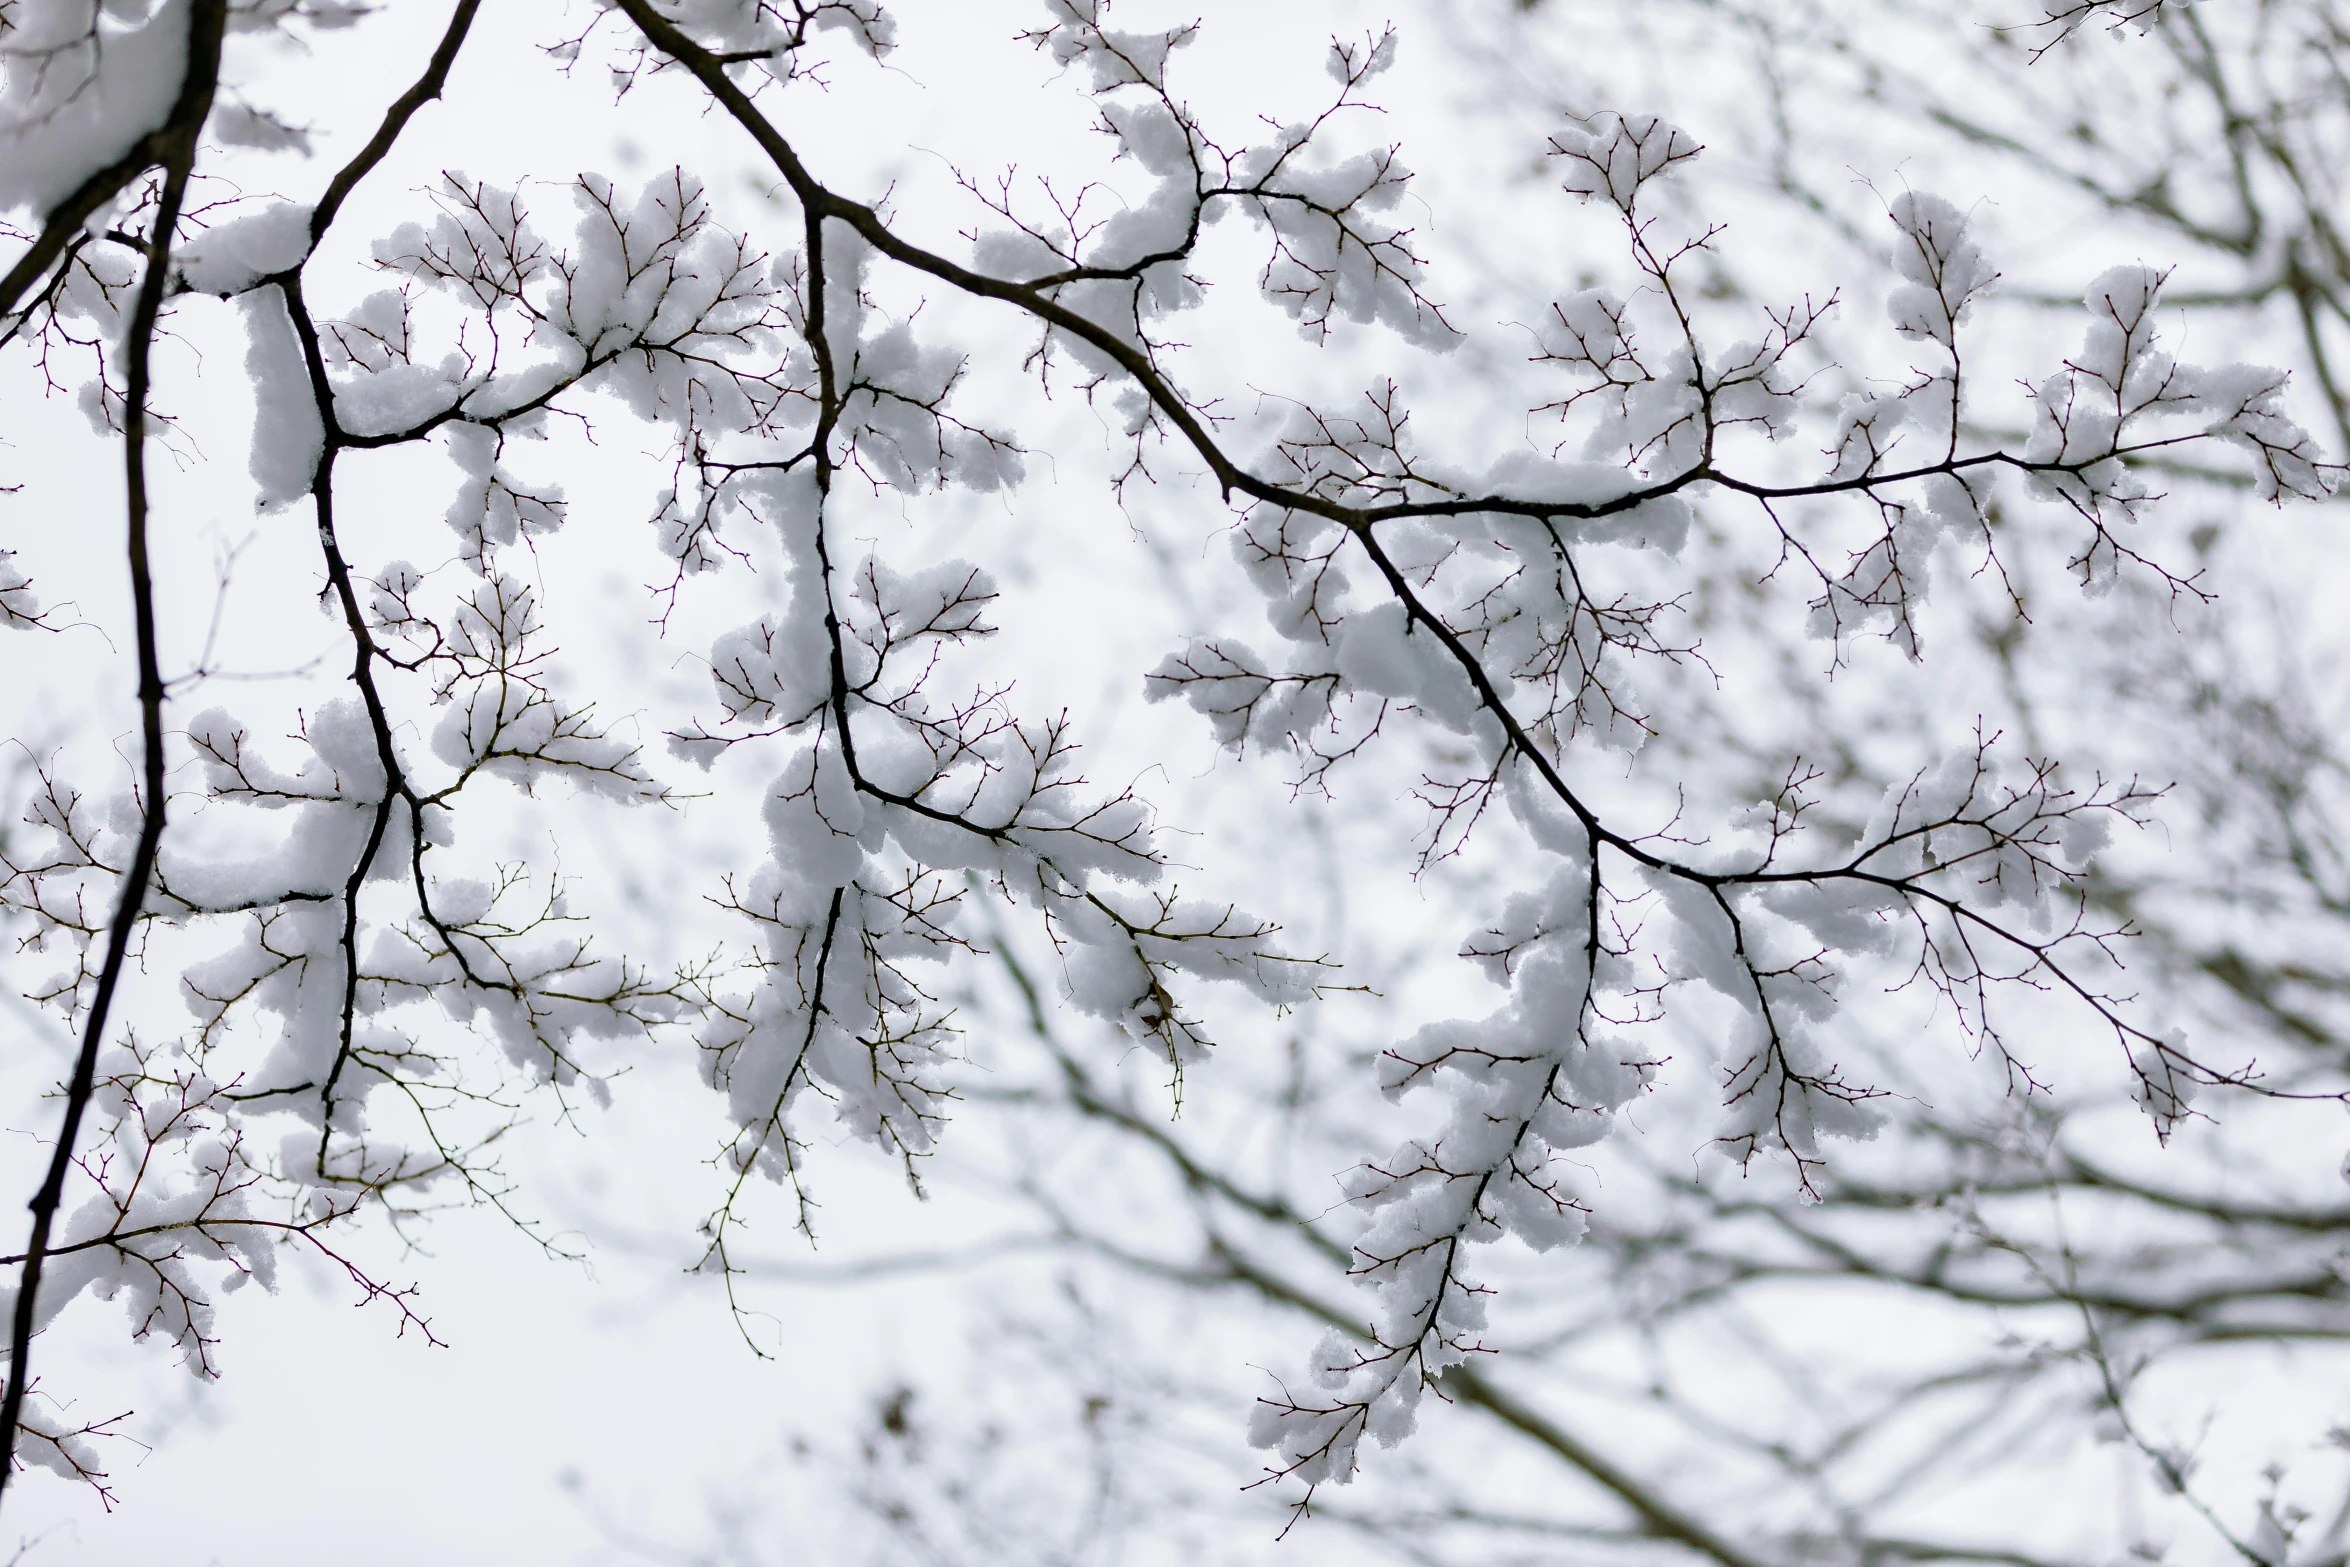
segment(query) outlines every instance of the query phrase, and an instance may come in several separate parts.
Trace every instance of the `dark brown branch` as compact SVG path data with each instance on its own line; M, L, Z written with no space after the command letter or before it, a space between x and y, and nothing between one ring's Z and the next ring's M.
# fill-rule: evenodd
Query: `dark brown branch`
M153 339L168 279L174 234L197 153L198 138L217 82L228 0L198 0L191 10L187 73L160 155L167 171L147 245L146 266L128 332L124 424L127 562L133 599L143 748L141 822L137 844L124 876L46 1177L30 1204L33 1218L15 1301L5 1395L0 1395L0 1496L13 1470L44 1260L95 1083L96 1063L165 829L167 803L162 710L166 692L158 653L154 587L148 543L147 413Z
M310 227L313 244L323 237L350 193L388 154L412 117L427 103L438 98L479 8L480 0L459 0L449 23L422 76L388 108L373 138L334 176L313 211Z

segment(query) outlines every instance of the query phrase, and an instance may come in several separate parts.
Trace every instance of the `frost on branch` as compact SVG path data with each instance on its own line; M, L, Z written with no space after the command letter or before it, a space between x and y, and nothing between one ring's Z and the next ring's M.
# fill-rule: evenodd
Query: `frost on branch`
M954 963L974 945L970 905L997 899L1053 944L1061 997L1161 1059L1179 1088L1209 1053L1204 980L1281 1008L1315 996L1331 966L1285 947L1276 923L1174 877L1160 822L1136 789L1087 778L1078 717L1029 705L979 652L1006 611L998 576L907 499L955 488L1029 506L1016 400L980 402L971 350L908 287L1012 313L1047 393L1065 364L1114 417L1127 483L1194 462L1229 505L1249 624L1206 624L1144 676L1147 696L1188 703L1224 746L1286 752L1305 790L1405 745L1423 871L1494 831L1523 851L1460 948L1503 994L1487 1015L1421 1026L1380 1054L1380 1086L1427 1120L1343 1176L1370 1313L1257 1413L1275 1477L1345 1480L1364 1438L1399 1439L1425 1390L1488 1343L1474 1246L1572 1244L1596 1201L1569 1163L1671 1066L1658 1025L1678 1019L1721 1100L1713 1152L1817 1196L1831 1138L1867 1135L1885 1111L1839 1007L1858 985L1929 990L1972 1046L2027 1078L2002 995L2045 991L2108 1029L2162 1134L2200 1088L2243 1083L2145 1030L2107 985L2117 931L2088 917L2079 878L2111 823L2144 814L2148 790L2073 776L1981 733L1868 808L1798 761L1765 801L1692 798L1635 826L1579 789L1594 766L1619 773L1708 682L1691 592L1721 529L1759 537L1837 662L1866 634L1922 657L1918 612L1945 544L1999 563L1989 516L2001 478L2069 530L2087 584L2162 565L2127 545L2157 458L2215 440L2248 455L2263 496L2323 494L2336 475L2284 413L2280 375L2177 366L2153 340L2158 273L2123 267L2091 287L2089 341L2022 401L1976 407L1973 306L1996 276L1958 206L1919 192L1892 201L1891 373L1820 395L1829 294L1749 310L1709 286L1712 225L1683 229L1656 192L1699 154L1688 134L1652 116L1600 114L1551 139L1561 190L1622 252L1614 276L1555 300L1526 333L1531 394L1443 453L1424 449L1401 371L1346 397L1254 396L1279 419L1246 424L1167 333L1214 282L1206 227L1237 212L1255 235L1242 280L1266 320L1324 345L1349 324L1385 326L1393 354L1444 353L1465 331L1435 304L1398 147L1359 139L1395 35L1333 42L1304 112L1214 132L1173 80L1196 28L1120 31L1103 0L1051 0L1028 40L1084 93L1120 188L966 179L971 266L911 240L893 212L826 185L831 144L793 145L767 104L815 83L821 38L852 68L895 38L871 0L611 0L548 52L568 71L613 35L624 112L648 72L703 91L776 176L760 237L728 228L694 175L516 184L449 170L357 244L327 241L381 146L294 199L236 197L175 220L196 143L98 223L65 222L7 329L51 385L74 385L101 435L170 428L147 349L170 311L233 310L260 412L249 469L262 506L304 508L303 556L341 639L324 672L272 721L147 683L155 768L136 788L86 792L46 763L0 870L45 1002L79 1022L132 964L172 982L104 1043L99 1135L63 1141L75 1173L45 1290L126 1300L136 1328L209 1370L219 1288L266 1271L264 1242L324 1247L347 1219L454 1199L510 1204L494 1150L531 1100L599 1099L635 1050L692 1049L724 1122L705 1264L729 1283L757 1174L807 1205L807 1152L829 1122L921 1171L958 1091ZM689 626L710 685L651 729L735 803L743 860L701 889L726 933L700 956L653 966L610 951L558 870L483 856L482 797L525 817L551 796L656 822L677 797L627 714L570 696L529 553L579 547L551 436L619 417L660 447L644 510L663 633ZM149 69L194 0L150 11L19 0L6 102L58 108L7 136L137 132L108 72ZM438 529L372 555L338 510L384 450L447 458ZM442 88L473 13L457 7L434 63L384 119L391 138ZM206 145L295 146L264 108L229 103ZM758 600L711 623L697 578L754 560ZM239 27L352 19L317 1L237 8ZM87 1443L35 1411L28 1442L79 1472ZM25 575L0 555L0 606L12 626L38 617ZM870 543L875 499L916 532L910 547ZM353 1270L360 1291L417 1323L402 1295ZM2036 432L2013 450L1982 434L2030 418ZM86 136L41 174L105 153ZM361 287L325 268L363 255Z
M47 622L39 600L32 590L33 580L17 563L16 551L0 549L0 626L9 629L27 629L44 626Z
M2255 493L2263 500L2322 497L2333 489L2336 470L2323 463L2314 441L2280 409L2287 378L2282 371L2240 364L2208 369L2180 364L2159 346L2154 315L2166 274L2136 265L2113 268L2094 281L2083 298L2091 320L2082 350L2037 389L2033 435L2025 453L2037 494L2063 500L2090 522L2093 535L2072 563L2085 586L2096 592L2111 587L2121 562L2141 559L2110 529L2112 521L2131 522L2155 496L2123 460L2125 454L2177 443L2179 436L2155 437L2146 428L2164 419L2195 421L2200 438L2233 444L2249 456Z
M531 591L504 577L480 585L450 613L425 608L423 578L396 566L374 588L375 615L446 710L428 761L409 754L359 699L327 701L288 740L266 741L221 708L186 720L187 771L218 830L230 816L253 817L232 854L184 832L165 840L147 892L139 949L173 961L184 1023L161 1016L103 1059L95 1105L110 1129L74 1155L82 1188L50 1244L40 1303L48 1313L83 1291L129 1303L134 1333L173 1345L194 1372L212 1375L216 1288L271 1276L277 1244L299 1241L343 1267L366 1299L390 1302L403 1326L425 1327L406 1296L344 1259L328 1233L368 1208L406 1213L437 1186L499 1201L504 1191L488 1149L514 1115L510 1085L602 1088L579 1056L581 1041L641 1035L683 1015L696 995L689 975L665 980L597 954L554 890L507 870L486 882L449 865L459 799L491 777L528 787L551 778L634 803L663 798L628 745L546 690ZM29 922L30 949L66 963L39 993L76 1022L93 1002L108 908L140 826L135 798L93 803L45 767L27 819L36 835L0 863L0 899ZM510 1074L448 1048L435 1019L470 1022L501 1045Z
M1389 220L1412 178L1390 146L1327 159L1316 141L1332 123L1364 106L1364 89L1393 62L1397 40L1392 30L1359 44L1334 42L1325 63L1337 94L1310 119L1275 124L1268 139L1235 146L1214 138L1169 83L1173 56L1196 36L1196 24L1152 34L1110 29L1105 0L1049 0L1053 23L1026 36L1059 63L1085 72L1099 108L1099 129L1152 181L1148 193L1098 217L1106 193L1092 187L1066 198L1043 183L1036 204L1017 202L1009 174L989 190L970 186L1005 225L977 236L973 262L984 273L1019 280L1045 300L1074 311L1164 367L1168 345L1152 335L1153 323L1203 302L1207 284L1187 264L1204 228L1237 211L1268 236L1268 253L1256 280L1260 293L1290 317L1308 341L1324 341L1336 320L1387 325L1418 347L1448 348L1459 335L1422 288L1427 271L1407 229ZM1065 350L1089 376L1112 377L1119 365L1081 337L1048 332L1045 348ZM1148 401L1128 394L1120 401L1138 432L1154 417Z
M9 8L0 38L0 210L29 210L43 215L64 204L82 183L129 153L136 141L165 122L185 73L191 0L167 0L152 6L99 4L97 0L20 0Z
M718 637L709 662L720 717L671 737L680 754L707 761L737 746L784 739L795 746L766 796L772 857L721 905L750 922L763 952L753 990L716 995L702 1036L705 1070L739 1127L728 1156L739 1178L759 1171L801 1190L800 1101L816 1094L847 1127L900 1155L912 1180L951 1099L952 1026L926 970L969 945L957 923L974 880L1037 912L1063 955L1067 997L1081 1009L1114 1021L1164 1055L1175 1073L1200 1059L1208 1038L1177 992L1186 977L1231 980L1276 1003L1310 997L1322 966L1280 953L1273 924L1155 888L1165 870L1144 804L1126 791L1096 794L1076 768L1077 746L1067 717L1022 718L1001 689L939 690L952 650L993 633L985 614L997 595L985 572L951 559L906 573L869 554L849 573L832 567L816 483L805 473L758 470L729 485L737 503L779 527L796 561L785 611ZM710 1224L710 1265L722 1271L743 1182L738 1178ZM838 427L828 438L853 453L854 430ZM841 422L856 418L857 401L841 398Z
M1888 214L1903 236L1892 252L1893 265L1904 280L1889 296L1888 313L1901 337L1936 342L1955 357L1958 327L1968 318L1973 303L1997 278L1968 232L1968 221L1952 204L1936 196L1906 191L1889 205Z
M1385 1087L1446 1089L1440 1127L1346 1177L1347 1195L1368 1217L1353 1265L1379 1303L1361 1334L1332 1334L1298 1382L1260 1401L1252 1437L1274 1453L1266 1477L1315 1485L1351 1475L1364 1436L1394 1441L1446 1369L1481 1349L1487 1291L1468 1270L1467 1247L1509 1235L1542 1248L1579 1236L1586 1198L1555 1165L1557 1153L1601 1138L1662 1062L1640 1036L1692 984L1727 1008L1712 1045L1723 1109L1714 1148L1744 1168L1759 1155L1786 1162L1806 1198L1823 1191L1826 1139L1872 1135L1885 1093L1853 1067L1837 1026L1839 998L1857 971L1928 989L2017 1082L2031 1078L2004 1034L1996 996L2009 983L2064 995L2111 1032L2165 1137L2193 1085L2241 1082L2149 1037L2102 984L2122 931L2090 919L2079 877L2116 820L2137 821L2154 796L2134 782L2072 788L2051 763L2018 759L1986 734L1893 790L1856 839L1840 843L1807 822L1821 774L1798 764L1777 796L1725 826L1759 839L1737 849L1627 833L1607 823L1567 782L1578 750L1638 744L1656 720L1631 683L1638 666L1697 660L1695 639L1674 634L1679 600L1605 592L1606 547L1673 553L1701 485L1752 498L1782 560L1817 581L1810 629L1836 642L1877 629L1914 659L1931 555L1946 537L1988 552L1992 477L2009 468L2091 527L2091 557L2150 500L2138 459L2186 440L2250 445L2267 493L2325 494L2335 475L2277 408L2280 376L2177 368L2151 342L2152 279L2134 293L2110 275L2091 290L2091 346L2036 393L2044 431L2022 452L1970 445L1965 340L1972 304L1996 276L1955 206L1915 192L1895 201L1893 332L1932 355L1892 392L1845 399L1816 480L1747 477L1738 464L1754 437L1782 441L1811 419L1802 364L1823 305L1766 311L1762 331L1723 350L1706 341L1688 267L1715 233L1674 240L1642 194L1698 150L1664 122L1605 115L1552 143L1569 192L1614 211L1646 298L1593 289L1561 301L1536 331L1536 359L1573 382L1549 409L1582 436L1583 463L1514 457L1465 473L1418 456L1393 388L1370 394L1370 415L1304 410L1277 450L1286 491L1261 498L1235 540L1293 657L1269 661L1235 638L1202 637L1151 672L1149 692L1189 700L1228 746L1283 744L1304 754L1309 782L1363 750L1398 706L1469 742L1472 762L1424 783L1423 866L1450 853L1504 800L1522 831L1562 863L1463 949L1512 992L1503 1012L1422 1030L1387 1054ZM1877 525L1839 570L1811 530L1838 499ZM2198 421L2184 436L2146 428L2167 414Z
M496 549L561 526L565 508L561 487L521 477L506 464L508 438L541 438L547 408L572 389L614 395L636 416L672 430L681 466L700 458L721 434L754 439L778 432L809 397L807 361L788 347L785 268L714 222L701 184L679 169L628 197L600 176L580 175L569 191L581 217L573 244L562 248L541 236L521 194L450 173L433 195L441 211L431 224L405 223L374 246L374 263L400 285L371 294L343 319L321 323L321 352L332 378L337 419L359 446L392 445L439 433L464 476L447 515L475 568L486 571ZM671 550L683 573L715 560L711 521L706 516L672 526Z
M664 16L724 59L728 74L750 86L763 81L781 85L809 77L820 83L823 60L818 45L826 35L837 35L869 60L882 60L896 47L897 19L877 0L688 0L663 6ZM621 8L609 0L602 0L587 27L546 50L567 71L579 61L586 45ZM613 87L625 95L644 71L659 68L650 50L640 41L625 44L627 63L612 70Z
M301 264L312 248L311 228L315 209L303 204L275 201L255 211L243 213L197 235L179 250L176 260L182 281L193 291L227 297L247 292L264 279Z
M2035 37L2034 58L2059 45L2085 26L2101 25L2116 33L2133 26L2141 34L2153 28L2166 8L2176 8L2192 0L2065 0L2044 5L2042 18L2028 27Z

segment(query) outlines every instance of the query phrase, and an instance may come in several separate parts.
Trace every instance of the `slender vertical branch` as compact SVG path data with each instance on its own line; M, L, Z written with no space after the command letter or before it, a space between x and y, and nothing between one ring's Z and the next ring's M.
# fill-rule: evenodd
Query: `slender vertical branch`
M46 1177L30 1203L32 1225L22 1262L12 1324L7 1386L0 1398L0 1495L14 1467L42 1274L84 1116L94 1093L97 1060L165 827L167 808L162 717L166 689L160 669L148 532L150 503L145 447L152 344L167 281L175 231L218 75L228 0L199 0L191 14L186 84L170 123L176 134L162 158L166 176L147 237L145 270L124 343L126 382L123 437L126 504L126 555L133 601L142 737L142 826L121 886Z

